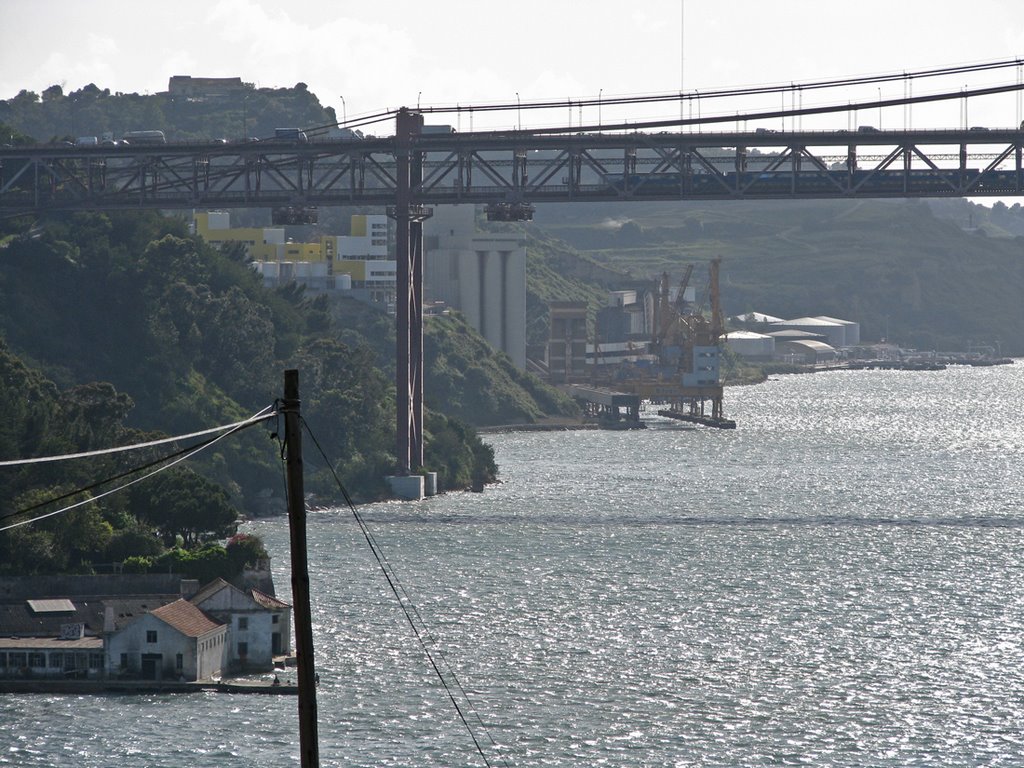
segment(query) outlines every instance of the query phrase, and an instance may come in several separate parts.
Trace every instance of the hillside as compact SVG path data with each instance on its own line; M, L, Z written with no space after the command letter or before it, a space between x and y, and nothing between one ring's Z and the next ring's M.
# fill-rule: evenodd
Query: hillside
M258 88L248 83L242 91L207 99L176 99L165 93L152 94L114 93L91 84L65 95L60 85L53 85L39 94L24 90L12 99L0 101L0 122L43 142L59 139L73 140L79 136L101 136L108 132L117 137L128 131L157 129L165 131L169 140L179 141L272 136L276 128L298 126L311 128L336 124L337 119L332 108L323 108L317 98L301 82L290 88Z
M859 321L865 340L887 337L900 344L922 348L963 349L969 341L1000 341L1004 353L1024 355L1024 315L1018 306L1024 287L1024 245L1015 231L1024 220L1020 207L987 209L964 201L943 201L941 217L924 201L785 201L546 206L536 212L535 227L562 240L595 262L651 281L664 270L678 277L684 264L722 256L721 291L727 315L756 310L783 317L829 315Z
M241 419L272 403L280 394L282 370L296 366L303 376L303 416L315 428L337 471L357 498L376 498L384 493L383 478L394 469L394 389L369 341L357 333L344 334L324 301L308 301L295 289L267 290L242 260L217 252L186 232L185 222L151 213L50 216L4 244L0 266L0 331L12 352L63 390L94 382L108 382L131 403L123 407L126 427L175 435ZM251 431L236 441L229 441L201 465L205 473L229 491L234 503L249 512L260 510L262 498L282 494L266 434ZM435 411L428 422L438 447L427 446L427 465L438 467L444 489L468 487L476 478L493 479L497 468L475 434ZM339 498L327 467L315 463L306 488L329 499ZM452 444L462 445L459 461L449 455Z

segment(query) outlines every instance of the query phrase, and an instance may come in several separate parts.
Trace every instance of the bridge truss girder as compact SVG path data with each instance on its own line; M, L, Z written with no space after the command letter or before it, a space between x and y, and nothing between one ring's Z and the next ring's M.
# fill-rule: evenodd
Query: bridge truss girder
M523 203L586 201L998 196L1024 195L1024 175L1021 162L1024 133L1018 130L971 130L874 132L590 134L581 135L481 134L416 135L407 150L423 172L409 190L411 205ZM0 216L46 210L290 206L393 205L399 187L398 140L391 138L289 144L269 141L223 145L191 144L154 147L37 147L0 149Z

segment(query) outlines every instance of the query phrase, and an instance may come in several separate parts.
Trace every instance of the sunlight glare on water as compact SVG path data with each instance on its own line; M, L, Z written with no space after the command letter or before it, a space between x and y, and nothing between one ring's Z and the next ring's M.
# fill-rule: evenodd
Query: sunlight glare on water
M646 431L583 431L492 435L504 482L479 494L450 494L418 504L378 504L360 510L473 702L468 714L491 764L521 766L1024 765L1022 525L1024 521L1024 365L918 372L864 371L781 377L760 386L727 390L726 412L739 423L735 431L692 429L655 419ZM311 513L309 531L322 765L344 766L463 766L484 764L434 676L348 511ZM277 766L298 763L296 703L292 698L211 694L157 698L10 696L0 699L0 765L41 766L71 759L78 766ZM272 518L248 525L269 543L279 595L289 595L287 522Z

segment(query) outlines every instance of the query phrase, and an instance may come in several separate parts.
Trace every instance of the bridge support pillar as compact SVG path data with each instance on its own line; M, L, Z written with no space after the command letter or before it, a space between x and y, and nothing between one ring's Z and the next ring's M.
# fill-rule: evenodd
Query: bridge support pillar
M422 180L422 156L413 146L414 139L421 132L423 116L402 108L396 118L396 164L397 180L395 206L389 207L388 213L396 222L396 446L396 473L402 477L422 468L424 459L423 424L423 249L422 223L432 212L413 202L415 192Z

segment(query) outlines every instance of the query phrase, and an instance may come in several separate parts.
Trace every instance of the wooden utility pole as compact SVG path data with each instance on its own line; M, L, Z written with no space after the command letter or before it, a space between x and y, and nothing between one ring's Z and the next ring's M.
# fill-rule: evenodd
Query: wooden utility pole
M284 395L281 411L284 416L286 459L286 474L291 557L291 579L296 641L301 768L319 768L317 721L316 686L311 618L303 476L298 370L291 369L284 372Z

